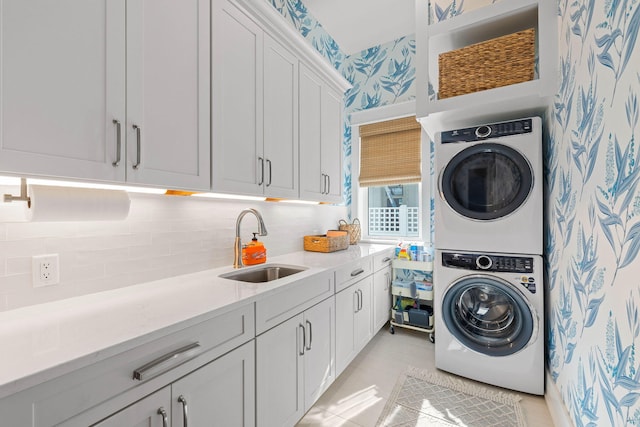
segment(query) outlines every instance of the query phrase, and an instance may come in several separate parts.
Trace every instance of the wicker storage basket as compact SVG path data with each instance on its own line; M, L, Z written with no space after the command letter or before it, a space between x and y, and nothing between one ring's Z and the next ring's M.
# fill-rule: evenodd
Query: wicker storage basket
M511 34L443 53L439 55L439 83L438 98L442 99L532 80L534 76L535 48L535 28L525 30Z
M347 249L349 245L349 237L348 232L345 231L341 233L339 230L333 230L331 234L336 234L335 236L321 235L312 235L304 236L304 251L323 252L327 253Z
M339 220L339 229L346 231L349 233L350 244L357 244L361 237L361 230L359 218L355 218L352 223L353 224L349 224L344 220Z

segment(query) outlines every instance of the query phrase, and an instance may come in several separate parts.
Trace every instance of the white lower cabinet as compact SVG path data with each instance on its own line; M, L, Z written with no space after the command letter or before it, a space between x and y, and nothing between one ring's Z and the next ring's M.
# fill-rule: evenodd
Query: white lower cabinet
M375 333L382 328L389 319L391 307L391 267L390 265L375 272L373 278L373 332Z
M373 337L372 318L372 299L373 277L368 276L336 294L336 374L339 375L369 341Z
M256 337L256 351L257 425L261 427L268 426L293 426L313 404L335 379L334 320L334 298L329 298Z
M255 349L254 341L252 341L198 369L173 383L116 413L95 425L99 427L128 427L147 426L178 427L212 425L249 427L255 425L254 401L255 397L254 375L255 371Z
M172 426L197 426L212 425L248 427L255 425L255 342L252 341L229 353L175 382L171 386L173 399L172 410Z
M135 427L167 427L171 416L171 387L167 386L117 413L94 425L97 427L122 427L126 426Z

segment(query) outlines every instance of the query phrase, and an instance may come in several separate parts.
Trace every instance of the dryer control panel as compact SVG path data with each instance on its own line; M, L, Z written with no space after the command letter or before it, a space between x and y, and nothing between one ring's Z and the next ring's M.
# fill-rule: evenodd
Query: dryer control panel
M483 254L475 254L448 252L442 252L442 265L448 267L479 271L527 273L529 274L533 273L533 258L529 257L509 256L502 256Z
M508 136L531 133L532 131L532 119L523 119L513 121L484 125L473 127L441 132L441 143L466 142L470 142L482 140L489 138L498 138Z

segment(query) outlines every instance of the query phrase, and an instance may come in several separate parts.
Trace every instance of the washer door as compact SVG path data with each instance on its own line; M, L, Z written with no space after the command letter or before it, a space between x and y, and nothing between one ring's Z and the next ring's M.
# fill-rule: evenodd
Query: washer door
M476 275L463 278L453 284L445 293L441 306L443 321L448 329L464 346L481 353L491 356L504 356L514 354L526 346L530 341L536 329L532 308L521 293L514 289L512 285L498 278L485 275Z
M447 165L442 172L441 185L442 195L451 208L463 216L478 220L493 220L506 216L518 209L525 201L532 190L533 182L533 173L529 163L521 153L505 145L493 143L482 143L467 148L455 155Z

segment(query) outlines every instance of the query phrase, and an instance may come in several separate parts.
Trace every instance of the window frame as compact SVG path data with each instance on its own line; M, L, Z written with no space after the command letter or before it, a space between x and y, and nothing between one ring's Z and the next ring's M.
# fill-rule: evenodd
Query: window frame
M399 236L391 238L391 236L370 236L368 230L368 192L365 187L360 187L358 178L360 173L360 139L359 126L366 124L396 119L415 115L415 101L401 103L354 112L350 115L351 135L351 205L349 206L351 218L360 218L362 225L362 241L394 244L401 240L420 241L431 244L431 214L430 209L432 193L431 172L431 157L430 140L423 128L421 131L421 157L422 179L420 186L420 231L419 236Z

